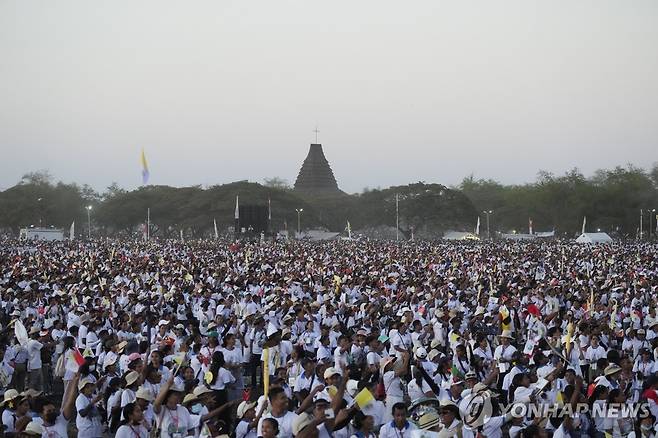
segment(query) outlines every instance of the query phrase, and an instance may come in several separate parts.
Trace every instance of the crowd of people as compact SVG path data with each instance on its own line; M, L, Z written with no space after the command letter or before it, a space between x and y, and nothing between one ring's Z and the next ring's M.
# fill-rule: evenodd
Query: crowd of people
M655 437L658 424L658 317L656 310L658 279L658 244L636 243L590 246L558 241L449 243L368 241L286 242L169 241L131 242L114 240L39 242L0 239L0 397L4 437L122 437L349 438L492 437ZM506 405L589 406L588 412L575 410L567 415L513 414ZM637 412L598 415L595 408L634 404L648 407Z

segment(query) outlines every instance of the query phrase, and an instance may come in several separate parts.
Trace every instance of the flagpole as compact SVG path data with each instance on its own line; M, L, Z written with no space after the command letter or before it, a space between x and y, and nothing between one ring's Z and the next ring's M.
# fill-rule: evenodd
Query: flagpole
M150 208L147 208L147 241L151 240L150 239Z

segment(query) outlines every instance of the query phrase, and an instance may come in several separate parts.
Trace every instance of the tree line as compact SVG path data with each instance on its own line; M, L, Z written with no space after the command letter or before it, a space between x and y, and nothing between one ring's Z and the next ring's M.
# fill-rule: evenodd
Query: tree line
M601 230L620 237L637 237L640 211L644 212L643 227L646 236L650 228L657 229L654 209L658 210L658 163L649 170L631 166L602 169L587 177L576 168L558 176L541 170L533 183L506 185L490 179L478 179L470 175L455 187L420 182L407 185L366 191L355 195L340 194L313 196L298 193L278 177L267 179L265 185L243 181L208 187L194 186L190 187L148 186L129 191L113 184L100 193L87 185L58 182L46 171L28 173L14 186L0 192L0 231L16 235L20 228L28 226L51 226L67 229L74 220L78 235L86 234L89 218L95 236L137 237L146 219L146 210L150 209L152 232L155 237L176 238L182 229L185 236L194 238L209 237L213 232L213 221L217 222L219 232L225 234L234 223L235 196L239 195L241 205L271 205L272 231L297 228L297 210L304 210L300 215L301 229L322 228L334 231L344 231L348 220L353 231L376 227L393 227L398 223L404 237L409 237L413 229L418 237L430 237L447 230L473 231L479 215L481 219L481 235L485 229L485 211L490 212L491 232L528 232L528 220L532 219L535 231L554 231L561 236L572 236L580 232L583 216L587 216L587 231Z

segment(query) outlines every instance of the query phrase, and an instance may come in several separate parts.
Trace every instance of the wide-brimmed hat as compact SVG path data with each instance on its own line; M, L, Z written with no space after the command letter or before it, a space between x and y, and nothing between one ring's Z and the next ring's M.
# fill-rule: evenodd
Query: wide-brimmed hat
M29 422L23 432L24 433L28 435L37 436L42 436L44 432L42 425L33 421Z
M92 380L87 378L82 378L78 383L78 390L81 391L85 386L90 384L93 385L96 383Z
M183 405L185 405L192 402L197 400L198 398L196 395L192 394L186 394L182 402Z
M195 396L200 397L205 394L211 393L215 392L208 387L201 385L194 388L193 393Z
M4 406L6 403L14 400L20 397L20 395L16 389L8 389L4 394L4 396L2 402L0 402L0 407Z
M428 411L420 417L417 423L418 428L422 430L428 430L439 425L441 422L440 416L437 412L433 411Z
M514 339L514 338L510 330L503 330L501 334L497 336L500 338Z
M247 411L251 409L256 407L257 403L257 402L242 401L239 405L237 409L237 416L240 420L245 415Z
M313 420L312 416L306 413L302 413L302 414L298 416L293 420L292 429L293 435L296 436L306 427L311 424Z
M608 365L604 370L604 375L607 376L611 376L617 373L622 371L621 367L613 363L613 364Z
M154 402L155 398L152 392L148 389L142 386L136 391L135 398L145 400L149 402Z
M138 372L134 371L130 371L125 377L126 382L126 386L130 386L136 382L139 379L140 375Z

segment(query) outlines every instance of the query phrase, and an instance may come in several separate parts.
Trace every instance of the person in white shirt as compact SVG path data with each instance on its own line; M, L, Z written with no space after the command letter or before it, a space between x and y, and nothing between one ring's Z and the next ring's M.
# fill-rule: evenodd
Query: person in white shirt
M95 386L93 382L87 379L81 379L78 384L79 395L76 400L75 405L77 413L76 422L76 426L78 430L78 438L98 438L102 436L102 430L101 415L96 405L103 397L102 393L92 398Z
M146 427L142 424L144 417L142 410L138 404L134 403L129 403L122 409L122 414L125 419L122 424L118 429L115 435L115 438L148 438L149 432Z
M263 415L258 423L257 434L258 437L263 437L263 423L265 419L272 418L278 422L279 433L278 438L293 438L293 423L298 414L288 410L289 401L282 388L271 388L268 395L271 408L270 412Z
M28 340L27 345L28 361L27 365L28 375L28 387L41 392L43 385L43 379L42 368L41 351L43 344L39 340L42 333L34 326L30 332L31 339Z
M41 425L44 430L43 436L50 438L67 438L69 421L73 419L75 415L75 403L77 392L74 388L78 381L77 373L73 380L74 386L70 386L68 393L64 395L64 400L62 406L61 411L58 411L53 403L49 400L37 401L36 406L36 410L40 416L34 417L32 421Z
M379 432L379 438L411 438L413 431L417 429L412 423L407 420L407 410L406 405L402 402L396 402L391 408L389 415L392 419L383 424Z
M183 388L178 387L173 385L174 376L172 375L162 387L160 392L154 402L153 407L156 418L156 427L160 429L160 438L167 438L184 437L194 433L194 426L189 411L180 404Z
M407 374L409 359L409 353L402 353L402 365L397 367L395 365L396 357L392 356L382 359L382 373L381 371L386 395L386 400L385 402L387 410L387 415L384 421L387 422L391 420L393 415L393 406L397 403L403 402L404 394L400 377L401 377Z

